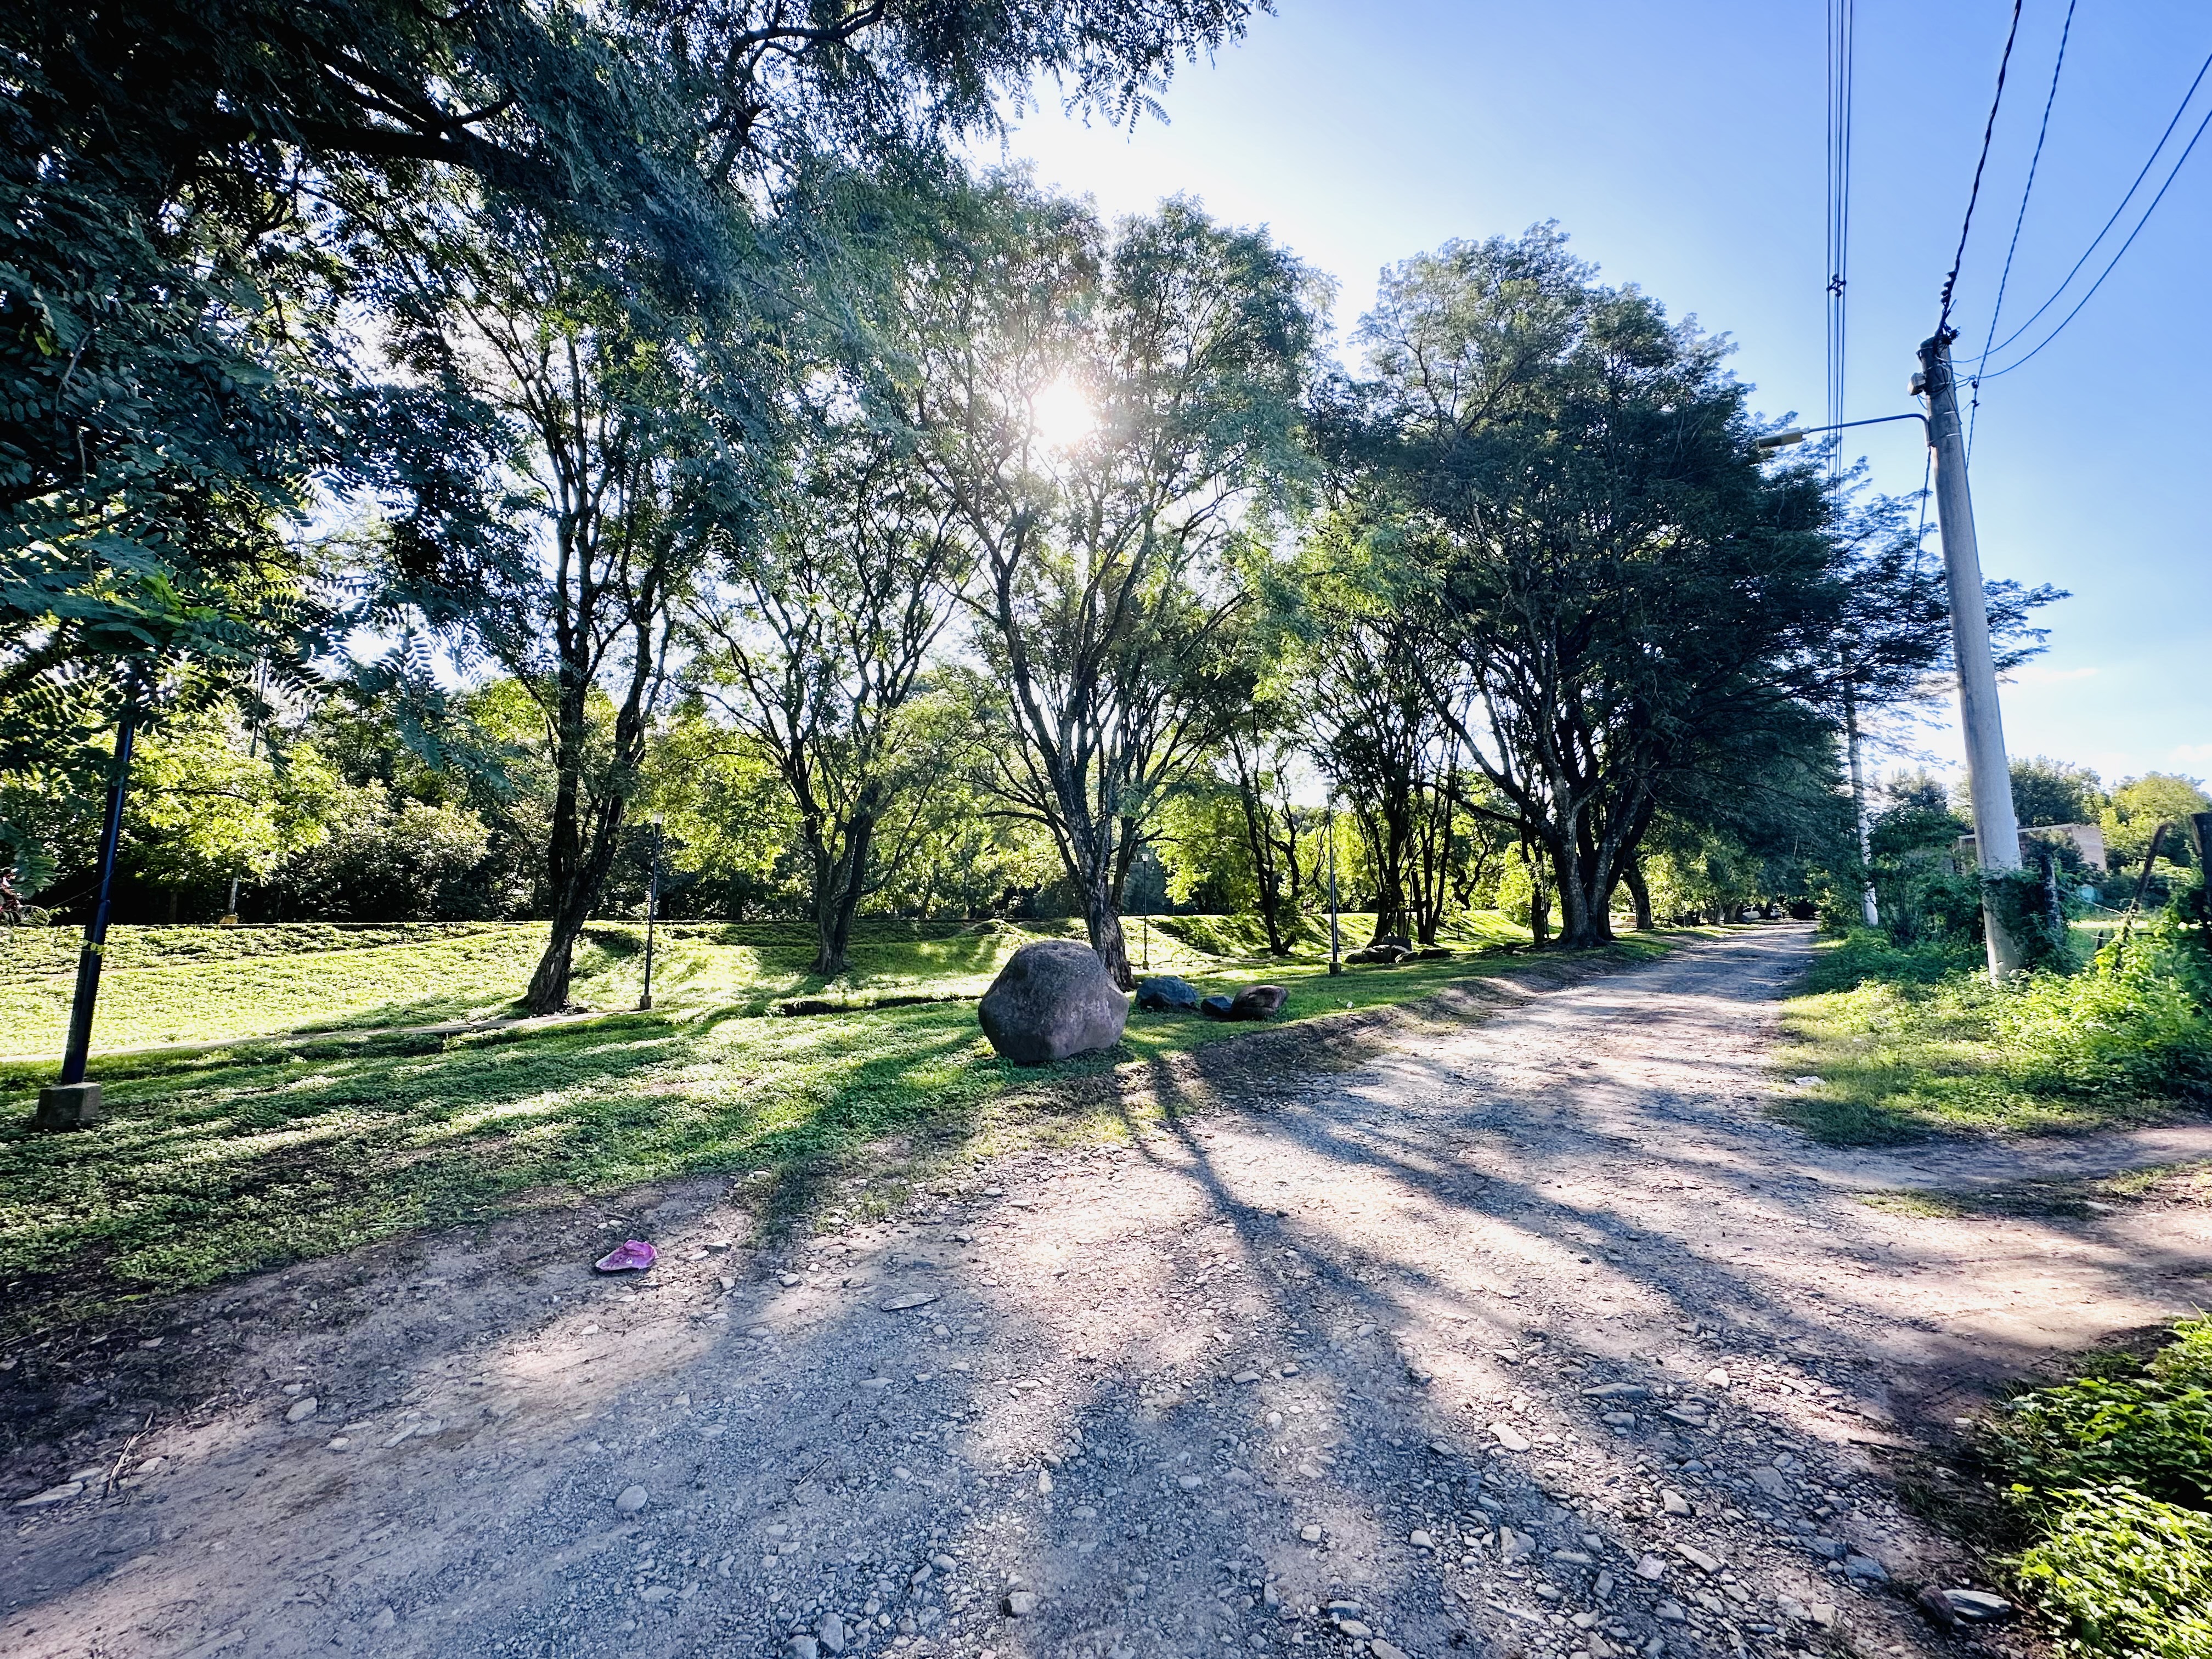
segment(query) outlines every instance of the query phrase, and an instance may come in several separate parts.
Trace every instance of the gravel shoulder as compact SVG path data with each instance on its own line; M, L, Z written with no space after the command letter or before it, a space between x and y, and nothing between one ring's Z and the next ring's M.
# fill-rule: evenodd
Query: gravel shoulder
M1899 1504L1899 1475L1941 1482L1951 1424L2003 1377L2212 1299L2212 1230L2202 1205L2057 1215L1903 1212L1861 1201L1865 1191L2028 1178L2037 1154L1946 1145L1877 1156L1823 1150L1767 1116L1775 1003L1804 966L1808 929L1751 928L1601 979L1500 981L1347 1070L1207 1063L1125 1066L1103 1085L1178 1109L1123 1143L1012 1152L917 1193L888 1216L761 1249L747 1241L744 1183L695 1182L284 1270L195 1300L64 1401L75 1440L29 1444L9 1463L7 1495L67 1493L9 1513L0 1551L0 1651L27 1656L379 1654L1063 1656L1074 1659L1247 1652L1521 1656L1934 1652L1949 1647L1910 1610L1917 1583L1973 1584L1973 1565ZM223 1352L202 1397L133 1432L99 1414L191 1345ZM2154 1143L2053 1149L2064 1174L2105 1173L2187 1153L2187 1125ZM595 1279L584 1263L624 1235L653 1238L663 1264L641 1283ZM1977 1638L1984 1652L2033 1651L2017 1628Z

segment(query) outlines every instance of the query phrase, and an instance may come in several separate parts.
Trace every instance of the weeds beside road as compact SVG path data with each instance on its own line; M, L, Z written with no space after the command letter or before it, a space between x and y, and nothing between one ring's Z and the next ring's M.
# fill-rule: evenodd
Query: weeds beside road
M2083 1357L2069 1381L2021 1393L2000 1407L1984 1434L1984 1453L2004 1498L1990 1521L1995 1542L2008 1550L2014 1582L2083 1653L2119 1659L2197 1659L2212 1651L2212 1320L2181 1321L2148 1355L2120 1348Z
M2170 957L2175 946L2150 932L2138 933L2117 968L2106 957L2074 975L2039 975L2000 989L1979 972L1979 946L1944 942L1903 948L1868 930L1820 945L1803 992L1784 1005L1784 1030L1791 1041L1776 1060L1784 1071L1820 1078L1785 1105L1785 1118L1832 1145L1886 1145L1943 1132L2014 1133L2067 1133L2163 1121L2212 1106L2212 1030L2183 985Z

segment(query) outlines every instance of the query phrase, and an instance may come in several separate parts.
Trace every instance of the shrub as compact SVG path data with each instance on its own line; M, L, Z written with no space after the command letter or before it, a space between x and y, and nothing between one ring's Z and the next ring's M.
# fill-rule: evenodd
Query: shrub
M2056 1493L2041 1538L2021 1554L2014 1576L2022 1590L2068 1629L2068 1646L2076 1653L2162 1659L2203 1659L2212 1651L2212 1516L2120 1488Z
M2086 1377L2024 1395L2009 1403L2008 1418L1993 1431L2001 1461L2025 1486L2049 1490L2081 1486L2124 1486L2160 1500L2203 1508L2212 1505L2212 1396L2204 1387L2176 1384L2154 1373L2134 1377Z
M2124 1356L2104 1356L2082 1368L2091 1374L2019 1396L1990 1434L1993 1463L2013 1478L2011 1495L2029 1522L2034 1536L2013 1565L2020 1591L2062 1626L2070 1650L2115 1659L2203 1659L2212 1653L2212 1318L2179 1323L2169 1343L2146 1365Z

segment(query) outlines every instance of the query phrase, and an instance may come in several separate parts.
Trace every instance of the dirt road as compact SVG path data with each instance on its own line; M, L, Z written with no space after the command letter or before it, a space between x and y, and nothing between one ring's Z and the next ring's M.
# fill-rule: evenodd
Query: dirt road
M1940 1438L1987 1383L2064 1350L2211 1300L2204 1212L1949 1218L1870 1208L1855 1189L1982 1182L2035 1165L2035 1153L1837 1154L1765 1118L1774 1000L1803 964L1808 931L1770 927L1577 986L1504 985L1489 1017L1437 1028L1358 1069L1204 1102L1129 1146L1011 1155L878 1222L759 1252L744 1241L726 1182L667 1190L649 1216L605 1206L289 1270L199 1301L129 1364L152 1369L191 1341L230 1354L212 1397L125 1449L89 1431L37 1474L78 1493L14 1510L0 1553L0 1650L12 1655L881 1655L1112 1659L1222 1653L1556 1656L1931 1652L1946 1645L1909 1608L1911 1585L1972 1582L1955 1550L1901 1512L1892 1484L1901 1448ZM2084 1169L2211 1150L2187 1129L2064 1149ZM632 1231L659 1243L665 1263L644 1285L594 1280L581 1264Z

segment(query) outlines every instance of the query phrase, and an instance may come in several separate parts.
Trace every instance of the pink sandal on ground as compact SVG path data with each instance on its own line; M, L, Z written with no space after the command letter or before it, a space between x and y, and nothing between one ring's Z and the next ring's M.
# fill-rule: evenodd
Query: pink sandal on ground
M603 1273L615 1273L647 1270L653 1266L657 1259L657 1251L651 1243L636 1240L629 1240L594 1264L597 1270Z

